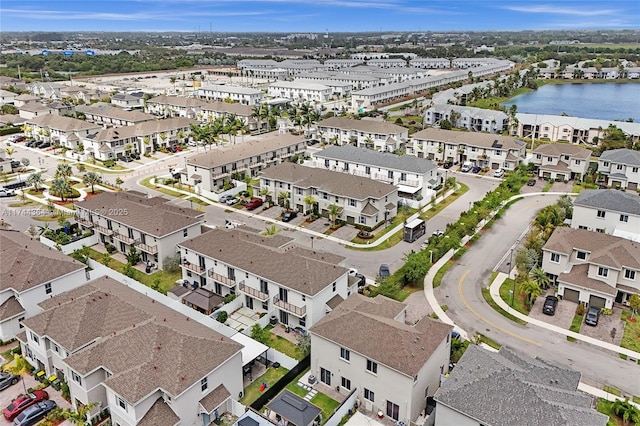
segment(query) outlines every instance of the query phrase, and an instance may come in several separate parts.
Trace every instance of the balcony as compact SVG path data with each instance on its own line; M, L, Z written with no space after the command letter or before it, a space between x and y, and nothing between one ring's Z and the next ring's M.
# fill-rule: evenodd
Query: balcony
M141 250L147 253L152 254L157 254L158 252L157 246L156 245L152 246L142 243L137 243L136 246Z
M113 233L113 238L117 240L125 242L126 244L133 245L137 242L136 241L135 239L116 232Z
M110 236L111 235L113 235L114 231L103 226L95 225L95 230L96 230L100 233Z
M274 296L273 301L274 305L291 313L298 317L303 318L306 314L306 306L302 307L299 307L290 303L280 300L279 296Z
M183 260L182 265L183 267L200 275L204 273L205 272L205 268L198 266L200 265L194 264Z
M94 226L94 224L90 221L80 217L81 216L76 215L75 218L76 222L85 227L90 228Z
M267 293L264 293L258 290L248 286L243 281L239 283L239 290L244 293L252 297L264 302L264 301L268 300L269 296Z
M231 288L235 288L236 284L235 280L233 280L227 277L220 274L214 272L213 269L209 269L208 272L208 277L225 286Z
M400 185L402 185L414 187L419 187L419 181L417 180L402 180L397 183Z
M376 173L375 175L374 173L373 179L384 182L388 183L392 183L393 182L393 178L389 178L388 175L384 174L380 174Z

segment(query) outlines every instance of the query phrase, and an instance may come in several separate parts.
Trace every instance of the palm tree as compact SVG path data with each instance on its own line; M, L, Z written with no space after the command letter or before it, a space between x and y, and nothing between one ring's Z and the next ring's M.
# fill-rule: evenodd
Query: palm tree
M270 197L271 192L269 188L268 187L264 187L260 189L259 194L261 196L268 202L270 203L271 201L271 195Z
M146 154L146 148L150 143L150 138L147 136L146 135L143 139L143 148Z
M73 172L71 167L70 164L66 163L60 163L56 168L55 177L57 178L61 178L66 182L71 175L72 177Z
M74 424L83 426L87 424L87 417L90 411L97 407L101 405L95 401L91 403L82 405L80 404L75 412L68 409L63 410L63 414L64 418L70 421Z
M55 195L60 197L62 201L65 201L64 195L71 192L71 188L68 183L64 178L56 178L52 181L51 190Z
M159 134L159 137L162 141L162 143L164 146L167 138L167 135L163 132Z
M91 193L95 193L94 189L94 185L96 184L100 184L101 182L101 178L99 174L97 172L89 171L83 177L83 183L86 185L90 185L91 187Z
M175 76L171 76L173 77L170 77L170 81L173 85L174 89L174 93L176 92L176 88L175 85L177 78Z
M308 213L309 211L316 202L315 198L313 196L309 195L305 197L303 201L304 201L305 205L308 207L306 212Z
M10 147L4 149L6 153L8 158L11 158L12 155L15 151L15 149Z
M330 219L332 222L335 227L339 215L341 214L342 210L340 207L335 204L330 204L327 209Z
M549 287L550 280L545 271L541 268L535 268L531 270L529 275L530 279L538 284L541 288L545 289Z
M285 200L288 200L289 198L289 193L286 191L280 191L278 194L278 202L280 206L283 206L285 202Z
M611 408L613 413L618 417L623 420L623 424L638 424L640 421L640 410L634 406L626 398L625 400L617 399L613 404Z
M262 128L262 113L261 115L262 110L262 106L260 105L254 105L252 108L251 113L251 117L257 120L258 124L258 126L259 132Z
M186 135L184 131L182 129L177 132L177 136L179 143L183 144Z
M533 302L533 300L544 292L537 282L531 281L526 281L521 284L521 289L522 293L526 296L526 304L530 307Z

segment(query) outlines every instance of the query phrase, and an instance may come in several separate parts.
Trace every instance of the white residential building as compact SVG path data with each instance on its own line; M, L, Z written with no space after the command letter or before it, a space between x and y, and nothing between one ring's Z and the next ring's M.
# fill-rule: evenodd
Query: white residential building
M251 106L261 104L263 101L263 92L256 89L238 86L224 85L213 85L200 88L197 92L197 97L204 99L223 102L229 100L242 104Z
M391 68L406 67L407 63L404 59L394 58L388 59L370 59L366 61L366 65L382 68Z
M640 199L637 195L616 190L606 189L602 190L582 190L574 201L573 212L571 223L571 228L586 229L591 231L602 232L640 242Z
M125 109L129 109L142 108L144 105L144 92L135 92L133 93L118 93L111 96L111 103L116 106Z
M440 379L449 369L451 326L426 316L413 325L406 325L405 320L406 305L382 296L372 298L354 294L341 303L310 329L311 337L311 371L319 381L345 394L355 390L365 409L374 413L381 412L389 420L411 425L426 410L427 398L433 396L440 385Z
M501 133L507 129L509 121L508 116L504 112L480 108L443 104L436 104L426 110L424 116L424 124L439 127L443 120L449 121L454 127L461 128L476 132Z
M640 246L630 240L602 233L564 227L558 227L543 247L542 258L542 268L550 277L553 283L558 285L558 294L566 300L588 304L590 307L611 309L614 302L626 304L631 294L640 293Z
M588 171L592 151L575 145L567 144L543 144L533 150L531 162L537 166L538 170L538 176L548 180L582 180Z
M359 65L364 63L364 61L360 59L328 59L324 61L324 65L328 67L331 70L336 70L344 68L347 68Z
M350 144L380 151L388 151L392 152L403 148L408 138L408 130L407 128L383 121L365 120L358 120L342 117L331 117L317 123L317 134L319 139L324 143L330 143L340 145L346 145Z
M76 111L84 114L87 122L99 124L104 127L125 126L133 126L144 122L156 120L155 116L138 111L133 111L122 109L106 103L97 103L89 105L80 105L76 107Z
M598 173L604 174L606 184L613 187L632 190L640 190L640 151L624 149L605 150L598 159Z
M40 312L39 303L61 293L75 288L85 283L88 279L85 265L67 256L55 249L47 246L21 232L5 231L0 231L0 243L2 258L0 265L0 339L4 341L12 340L22 329L21 321Z
M447 69L451 67L450 59L444 58L423 58L419 57L410 60L409 62L410 66L415 68L430 69Z
M96 124L70 117L47 114L48 115L39 116L26 121L27 130L26 133L32 136L36 139L56 143L60 143L60 145L71 149L76 149L81 140L91 134L100 130L100 126Z
M327 85L323 84L298 80L292 81L280 81L270 84L268 88L268 95L272 97L288 99L294 102L325 102L331 99L333 89Z

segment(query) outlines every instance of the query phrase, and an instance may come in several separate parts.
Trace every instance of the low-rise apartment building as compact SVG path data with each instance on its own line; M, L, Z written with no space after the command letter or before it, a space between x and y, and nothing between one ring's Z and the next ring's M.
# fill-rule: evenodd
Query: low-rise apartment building
M340 145L353 145L379 151L387 151L391 152L402 149L409 138L407 128L383 121L365 120L358 120L342 117L330 117L317 123L317 133L318 137L322 142Z
M37 304L51 297L84 284L88 280L85 265L31 238L24 233L4 230L0 232L0 252L2 259L0 263L0 339L4 341L12 340L22 329L21 321L40 312Z
M198 98L223 102L229 100L242 104L251 106L261 104L263 100L263 92L256 89L238 86L222 85L212 85L198 89L197 94Z
M99 234L101 243L113 245L117 251L127 255L134 247L141 256L141 261L154 263L163 270L165 258L174 256L176 252L175 246L186 239L200 235L205 213L187 208L183 208L170 204L166 199L159 197L148 198L141 194L130 191L125 193L104 192L84 201L75 204L77 222L85 229L91 229Z
M38 140L46 141L54 143L58 143L62 146L71 149L77 149L80 141L89 135L100 130L100 126L86 121L70 117L49 114L36 117L25 122L28 129L24 132Z
M444 58L427 58L417 57L410 60L409 64L411 67L424 69L447 69L451 67L450 59Z
M440 162L463 163L469 161L482 168L511 170L515 170L524 159L526 148L525 143L514 138L494 134L446 130L434 128L428 128L413 134L412 143L407 146L407 153L422 158L426 158Z
M187 159L186 171L182 176L183 182L197 187L210 193L216 193L223 189L224 185L232 180L240 180L245 176L255 177L264 168L289 160L294 156L301 156L306 151L306 143L304 137L287 134L277 134L258 141L252 141L237 145L225 147L221 149L204 153Z
M80 287L47 300L40 304L41 313L24 321L25 331L19 335L23 356L38 369L67 381L74 410L89 403L98 403L88 417L93 417L103 409L108 409L114 425L126 426L145 425L208 425L215 420L217 412L229 411L231 396L240 395L243 389L241 345L208 327L133 289L110 278L102 277Z
M118 93L111 96L111 103L117 107L125 109L131 109L142 108L144 105L144 92L135 92L133 93Z
M426 409L427 399L433 395L440 385L440 377L449 371L451 326L425 316L414 325L406 325L405 320L406 305L382 296L372 298L354 294L341 303L310 329L311 341L311 371L319 381L347 395L355 389L366 410L374 412L381 412L390 420L407 424L415 421Z
M604 189L602 190L584 190L574 199L571 223L571 228L585 229L591 231L601 232L640 242L640 196L616 190Z
M269 191L270 196L279 197L281 193L287 192L289 205L293 209L305 214L315 212L323 216L328 216L330 207L334 205L338 207L339 211L337 218L351 225L358 225L365 228L372 229L387 221L391 220L397 213L398 201L398 190L395 186L368 178L324 169L301 166L289 162L270 167L263 171L260 177L260 188Z
M343 146L332 146L313 154L315 161L315 167L352 174L369 178L394 185L398 188L399 201L416 209L424 200L423 204L428 203L435 194L434 188L441 183L436 164L430 160L409 155L398 155L386 152L377 152L369 149L347 145Z
M558 286L558 294L566 300L587 304L591 307L611 309L614 302L627 304L631 294L640 293L640 246L630 240L602 233L594 232L583 229L574 229L566 227L560 227L555 230L543 248L542 259L542 268Z
M437 127L440 127L443 120L447 120L452 126L465 129L476 132L497 133L501 133L507 129L509 121L508 116L504 112L480 108L443 104L436 104L426 110L424 116L424 124Z
M636 190L640 190L640 152L624 148L622 149L608 150L602 153L598 159L598 173L604 175L605 179L605 183L609 186L623 189Z
M179 244L183 279L198 287L202 287L222 297L232 293L242 297L243 306L253 311L274 315L280 323L294 327L308 328L323 318L333 300L342 300L357 290L350 283L347 268L340 265L344 258L333 254L290 246L291 239L280 235L267 237L237 228L233 230L216 229Z
M104 127L125 126L133 126L144 122L156 120L155 116L138 111L125 110L106 103L98 103L90 105L81 105L76 107L76 111L84 114L87 122L99 124Z
M538 169L538 176L545 179L552 180L582 180L588 171L592 151L575 145L567 144L543 144L534 149L531 161Z
M381 58L379 59L370 59L366 61L366 65L382 68L398 68L407 66L406 60L397 58Z
M270 84L268 88L268 96L287 99L293 102L298 102L302 103L307 102L325 102L330 100L333 92L332 88L324 84L297 80L292 81L280 81Z

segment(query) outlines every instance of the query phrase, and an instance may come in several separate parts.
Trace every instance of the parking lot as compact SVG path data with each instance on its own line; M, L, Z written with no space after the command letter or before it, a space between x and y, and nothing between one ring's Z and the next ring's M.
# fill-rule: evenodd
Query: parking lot
M542 312L542 310L546 295L553 295L554 291L550 291L547 293L537 297L528 316L565 329L569 329L573 320L577 306L577 303L572 302L565 300L560 300L557 305L555 315L547 315Z

